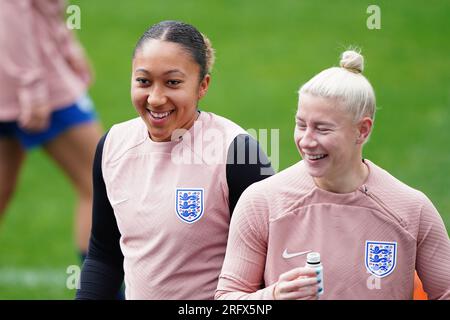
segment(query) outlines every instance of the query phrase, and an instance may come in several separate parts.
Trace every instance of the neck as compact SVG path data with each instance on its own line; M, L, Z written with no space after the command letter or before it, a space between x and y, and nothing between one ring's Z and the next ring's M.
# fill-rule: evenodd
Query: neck
M316 186L327 191L338 193L349 193L354 191L362 185L366 180L369 174L369 170L367 166L364 162L360 160L352 169L345 173L341 173L337 176L332 178L313 178Z
M184 126L183 127L183 128L188 130L193 126L195 122L198 118L200 114L200 111L197 109L193 118Z

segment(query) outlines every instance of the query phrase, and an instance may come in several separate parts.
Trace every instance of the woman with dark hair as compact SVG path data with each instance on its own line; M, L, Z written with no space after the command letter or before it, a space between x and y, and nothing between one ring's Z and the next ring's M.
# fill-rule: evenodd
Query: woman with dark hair
M191 25L175 21L163 21L153 26L145 32L136 45L132 63L131 93L132 101L140 117L114 126L101 140L98 146L94 163L94 191L93 224L88 255L82 270L80 288L77 293L77 299L112 299L125 277L126 299L213 299L225 252L231 213L240 195L247 186L273 173L267 158L259 149L258 144L240 127L229 120L198 109L198 102L206 95L210 82L214 53L209 40ZM252 151L257 154L252 164Z

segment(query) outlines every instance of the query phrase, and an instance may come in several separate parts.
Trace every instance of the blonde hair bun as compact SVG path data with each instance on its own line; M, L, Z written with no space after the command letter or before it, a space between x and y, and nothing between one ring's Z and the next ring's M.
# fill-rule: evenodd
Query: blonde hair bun
M341 67L349 71L356 73L360 73L363 71L364 67L364 60L363 56L359 53L353 50L348 50L343 53L341 57L340 64Z
M374 119L376 108L376 102L374 90L370 83L361 72L363 71L364 63L363 56L353 48L343 52L340 63L340 67L332 67L324 70L317 74L302 86L299 91L300 96L303 94L310 94L314 96L326 98L338 99L342 106L353 115L355 122L366 116L368 116Z

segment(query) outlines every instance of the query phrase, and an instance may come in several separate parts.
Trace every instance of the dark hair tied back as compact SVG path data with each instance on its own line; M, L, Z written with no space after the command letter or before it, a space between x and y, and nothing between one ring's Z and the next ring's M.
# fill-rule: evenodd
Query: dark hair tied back
M200 80L202 80L206 74L210 74L214 60L214 51L209 40L192 25L177 21L162 21L150 27L141 37L137 43L133 53L133 57L146 41L151 39L162 40L176 43L180 45L191 55L194 60L200 67Z

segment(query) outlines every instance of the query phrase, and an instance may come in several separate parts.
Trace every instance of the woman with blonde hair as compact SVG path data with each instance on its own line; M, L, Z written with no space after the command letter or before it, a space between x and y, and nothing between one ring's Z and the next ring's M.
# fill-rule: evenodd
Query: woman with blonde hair
M362 153L373 127L376 107L374 90L362 73L364 64L362 55L351 50L343 53L340 65L320 72L300 88L298 110L296 116L295 141L303 160L266 180L253 184L242 195L236 206L231 223L227 251L215 297L219 299L330 299L412 299L415 268L430 299L450 299L450 242L441 217L429 199L422 193L401 182L371 161L364 159ZM304 266L308 252L319 252L323 269L323 284L318 277L314 269Z

